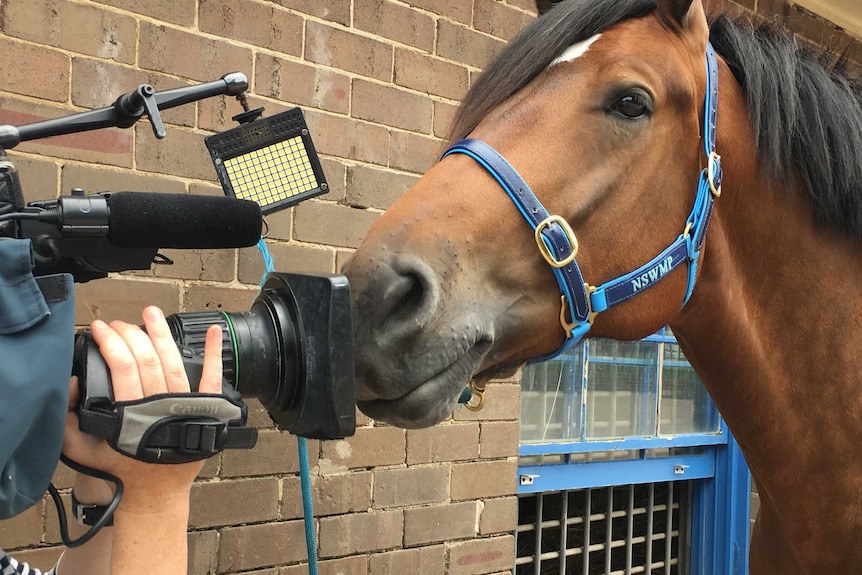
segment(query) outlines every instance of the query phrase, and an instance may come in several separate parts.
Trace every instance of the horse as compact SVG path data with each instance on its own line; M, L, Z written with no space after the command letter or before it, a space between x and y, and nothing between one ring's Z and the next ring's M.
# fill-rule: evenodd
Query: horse
M358 407L370 417L406 428L431 426L449 416L468 381L476 389L586 335L635 341L668 324L740 446L759 489L761 504L753 531L749 561L751 574L843 574L862 569L862 292L858 288L862 275L862 94L856 81L820 58L803 54L792 38L773 26L756 26L721 14L708 20L700 0L566 0L547 10L510 41L469 90L454 119L448 152L376 221L344 269L352 288Z

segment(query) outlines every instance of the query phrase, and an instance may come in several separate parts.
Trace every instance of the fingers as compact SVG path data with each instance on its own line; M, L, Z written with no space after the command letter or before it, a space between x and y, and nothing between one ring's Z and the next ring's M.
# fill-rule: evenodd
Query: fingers
M189 392L190 388L186 373L183 365L182 358L162 312L158 307L149 306L143 310L143 317L147 332L160 361L163 378L167 392L175 393L180 392Z
M143 389L136 360L125 340L121 336L114 328L123 322L112 322L112 327L99 320L95 320L91 325L91 331L94 341L98 344L100 352L110 370L115 401L127 401L143 397Z
M220 394L222 391L223 367L222 362L222 331L220 326L216 325L211 325L206 334L203 369L198 391L202 393L216 393Z
M95 341L110 370L113 382L115 401L127 401L161 393L187 393L190 389L182 358L161 309L151 305L142 312L146 333L137 326L120 321L115 321L108 325L98 319L92 323L91 330ZM205 393L221 393L222 377L222 334L220 326L212 325L207 332L202 376L198 391Z

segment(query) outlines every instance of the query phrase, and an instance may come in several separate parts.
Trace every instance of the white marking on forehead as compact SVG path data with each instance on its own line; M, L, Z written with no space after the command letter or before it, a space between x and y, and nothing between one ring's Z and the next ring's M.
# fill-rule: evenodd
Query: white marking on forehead
M596 34L590 38L581 42L575 44L566 49L560 56L550 63L549 67L565 62L570 62L584 55L592 44L601 37L601 34Z

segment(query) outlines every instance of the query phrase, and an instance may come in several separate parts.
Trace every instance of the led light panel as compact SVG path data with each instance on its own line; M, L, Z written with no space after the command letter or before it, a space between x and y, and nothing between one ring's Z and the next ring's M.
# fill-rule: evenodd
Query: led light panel
M294 205L300 201L328 192L328 187L300 108L293 108L277 115L258 119L222 133L207 137L205 141L215 166L218 176L226 195L253 200L259 204L264 215Z

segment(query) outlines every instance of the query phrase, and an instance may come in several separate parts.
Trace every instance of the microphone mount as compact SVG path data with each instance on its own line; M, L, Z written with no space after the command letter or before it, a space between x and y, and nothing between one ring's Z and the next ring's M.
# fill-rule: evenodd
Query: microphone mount
M234 72L224 75L220 80L158 92L150 84L143 84L130 93L122 95L110 106L103 108L18 126L8 125L0 125L0 148L12 148L25 141L110 127L129 128L145 115L149 118L156 138L165 138L165 130L161 118L160 111L210 97L221 95L228 95L240 98L248 88L248 80L244 73Z

